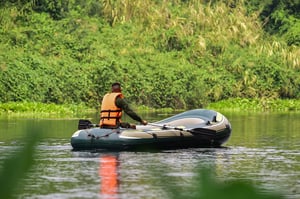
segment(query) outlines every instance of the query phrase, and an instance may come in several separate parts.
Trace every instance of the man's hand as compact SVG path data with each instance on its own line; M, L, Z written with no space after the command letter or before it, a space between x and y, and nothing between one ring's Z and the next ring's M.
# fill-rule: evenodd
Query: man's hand
M149 123L145 120L142 120L141 124L146 125Z

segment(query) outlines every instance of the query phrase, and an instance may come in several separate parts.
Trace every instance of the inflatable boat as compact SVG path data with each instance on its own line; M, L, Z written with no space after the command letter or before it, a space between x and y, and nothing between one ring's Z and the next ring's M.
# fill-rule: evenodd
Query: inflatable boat
M231 125L227 118L220 113L212 110L202 109L196 109L187 111L153 123L149 123L146 125L137 125L135 129L127 128L115 128L111 129L107 128L101 128L94 124L88 120L79 120L78 129L71 137L71 144L74 150L106 149L109 150L136 150L159 149L170 149L196 147L219 147L225 143L229 139L232 130Z

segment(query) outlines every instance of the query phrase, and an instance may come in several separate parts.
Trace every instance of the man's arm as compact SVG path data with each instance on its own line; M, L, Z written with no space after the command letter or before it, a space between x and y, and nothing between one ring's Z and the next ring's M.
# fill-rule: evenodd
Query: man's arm
M115 100L117 101L115 102L117 107L122 108L127 115L128 115L133 119L139 122L143 123L143 121L141 117L136 113L134 112L126 101L125 99L119 97Z

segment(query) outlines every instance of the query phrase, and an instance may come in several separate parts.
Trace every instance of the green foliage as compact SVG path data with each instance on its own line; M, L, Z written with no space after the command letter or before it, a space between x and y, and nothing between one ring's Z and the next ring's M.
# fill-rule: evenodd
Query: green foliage
M264 29L268 31L269 33L281 36L287 41L288 45L295 45L299 46L300 42L300 16L299 14L300 4L299 0L279 0L275 1L271 0L265 1L260 1L254 0L256 1L251 1L247 2L249 9L260 10L260 18L263 22L264 26Z
M188 188L182 188L182 184L177 184L171 183L177 181L172 179L175 176L167 176L163 173L155 173L153 168L149 170L155 174L153 175L158 175L162 176L160 181L155 182L155 184L160 184L164 186L165 190L169 197L167 198L178 199L182 198L199 199L216 199L220 198L229 199L238 199L242 198L249 199L283 199L284 197L277 193L263 193L260 188L254 185L251 181L243 180L219 180L215 177L213 167L207 168L202 166L202 167L198 169L197 174L192 185ZM168 170L167 166L164 170Z
M90 109L84 105L83 104L79 105L59 105L51 103L52 104L47 104L35 102L25 102L19 103L13 102L9 102L7 103L1 103L0 106L0 115L4 114L22 116L41 117L51 117L51 116L55 117L59 116L60 117L70 117L78 115L81 115L94 111L94 109Z
M21 101L62 104L85 104L91 107L97 107L102 97L109 89L111 83L118 80L122 83L125 96L133 103L158 108L198 108L219 100L238 97L245 98L300 98L300 75L299 47L288 47L298 39L297 28L284 27L287 31L279 32L284 34L287 42L279 41L265 34L257 18L258 13L253 10L249 15L242 1L233 1L228 4L224 1L203 2L195 1L125 1L117 0L109 1L77 0L61 1L40 0L15 1L11 0L2 2L0 11L0 102ZM278 13L281 17L290 19L285 13ZM284 11L292 9L289 5Z
M283 199L283 197L278 194L269 194L263 193L256 187L249 182L244 180L234 180L228 181L224 183L220 183L215 180L211 174L212 170L208 169L203 169L199 174L197 181L199 188L195 190L196 193L194 198L204 199L214 199L218 198L231 199L238 199L242 198L249 199ZM175 198L180 198L179 196Z
M20 147L18 151L6 158L1 166L0 173L0 194L2 198L17 198L14 194L16 188L22 185L20 182L25 176L27 172L28 172L35 162L34 159L35 147L37 143L40 138L38 134L38 130L34 129L30 129L26 132L30 132L26 137L24 146Z
M243 111L259 111L257 112L266 111L299 111L300 104L300 100L281 100L277 99L261 98L248 99L244 98L243 99L239 98L234 98L236 99L230 99L218 101L219 102L208 104L210 105L206 108L218 110Z

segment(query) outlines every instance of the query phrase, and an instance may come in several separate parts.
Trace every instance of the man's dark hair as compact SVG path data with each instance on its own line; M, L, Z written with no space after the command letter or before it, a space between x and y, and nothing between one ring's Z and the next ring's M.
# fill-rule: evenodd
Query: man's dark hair
M118 86L121 87L121 84L118 82L116 82L112 84L112 87Z
M118 82L116 82L112 84L112 90L114 91L118 90L119 92L121 89L121 84Z

